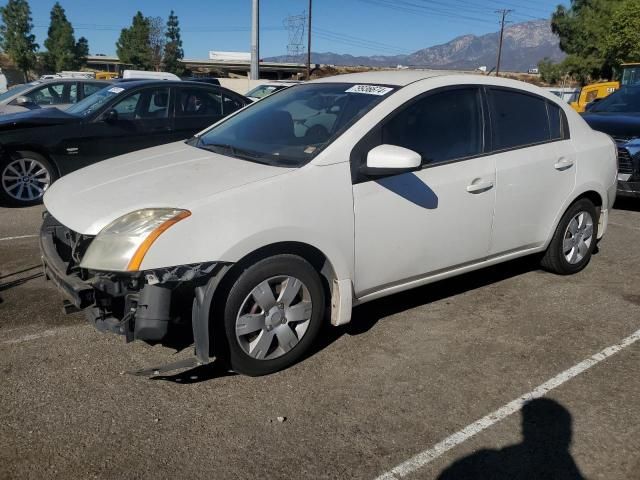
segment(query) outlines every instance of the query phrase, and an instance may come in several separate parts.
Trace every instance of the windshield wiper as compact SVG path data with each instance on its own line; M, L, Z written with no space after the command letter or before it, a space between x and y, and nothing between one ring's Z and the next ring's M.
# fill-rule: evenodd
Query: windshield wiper
M223 149L228 150L231 156L242 159L262 163L269 164L264 160L264 156L247 150L240 149L230 144L218 143L204 144L201 140L197 146L200 148L205 149L211 151L216 151L213 149Z

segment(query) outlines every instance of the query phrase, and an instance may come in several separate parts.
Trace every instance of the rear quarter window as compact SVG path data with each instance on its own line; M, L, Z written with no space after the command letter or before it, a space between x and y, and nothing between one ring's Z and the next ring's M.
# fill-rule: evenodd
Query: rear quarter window
M489 100L491 112L492 128L492 140L493 150L504 150L551 141L551 135L547 109L547 101L542 98L513 90L499 89L489 89Z
M567 119L565 114L559 106L551 102L547 102L551 140L561 140L570 138Z

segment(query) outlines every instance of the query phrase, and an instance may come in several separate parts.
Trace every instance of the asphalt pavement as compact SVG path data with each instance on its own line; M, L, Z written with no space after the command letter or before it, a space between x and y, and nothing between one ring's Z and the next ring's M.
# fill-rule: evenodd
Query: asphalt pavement
M571 472L589 479L640 479L640 341L627 343L550 390L543 399L503 417L494 415L505 405L575 366L640 331L640 202L626 202L611 212L609 231L587 269L576 276L561 277L538 270L534 259L521 259L356 307L352 324L327 329L313 356L285 371L258 379L230 374L216 365L149 377L131 375L134 371L190 357L191 347L178 351L138 342L126 345L121 337L98 333L85 323L82 314L63 315L60 294L41 276L37 238L42 208L0 209L0 440L0 478L76 479L181 478L201 479L302 478L360 479L399 478L392 469L418 454L431 459L405 471L407 478L509 478L509 471L541 472L538 476ZM466 437L470 425L491 413L488 426ZM453 435L454 441L444 451L433 448Z

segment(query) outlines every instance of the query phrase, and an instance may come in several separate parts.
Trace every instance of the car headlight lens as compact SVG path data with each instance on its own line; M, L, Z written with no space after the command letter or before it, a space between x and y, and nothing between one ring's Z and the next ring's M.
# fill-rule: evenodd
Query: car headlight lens
M132 212L120 217L102 229L91 243L82 260L81 267L97 270L120 271L138 271L145 255L155 240L166 230L179 221L192 214L187 210L168 208L150 208Z

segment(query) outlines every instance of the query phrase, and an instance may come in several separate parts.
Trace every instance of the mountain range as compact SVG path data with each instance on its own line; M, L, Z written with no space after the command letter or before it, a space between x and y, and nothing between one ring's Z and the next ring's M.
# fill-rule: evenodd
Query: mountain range
M407 55L390 55L356 56L327 52L322 53L312 52L312 63L346 66L365 66L386 67L399 65L417 67L448 69L473 70L481 66L486 66L490 69L495 67L499 40L499 31L479 36L468 34L457 37L447 43L422 49ZM558 38L552 33L549 21L544 19L514 24L505 27L501 66L501 70L520 72L526 71L545 58L557 61L564 59L564 55L560 49ZM264 59L267 61L280 62L306 62L306 56L290 57L284 55Z

